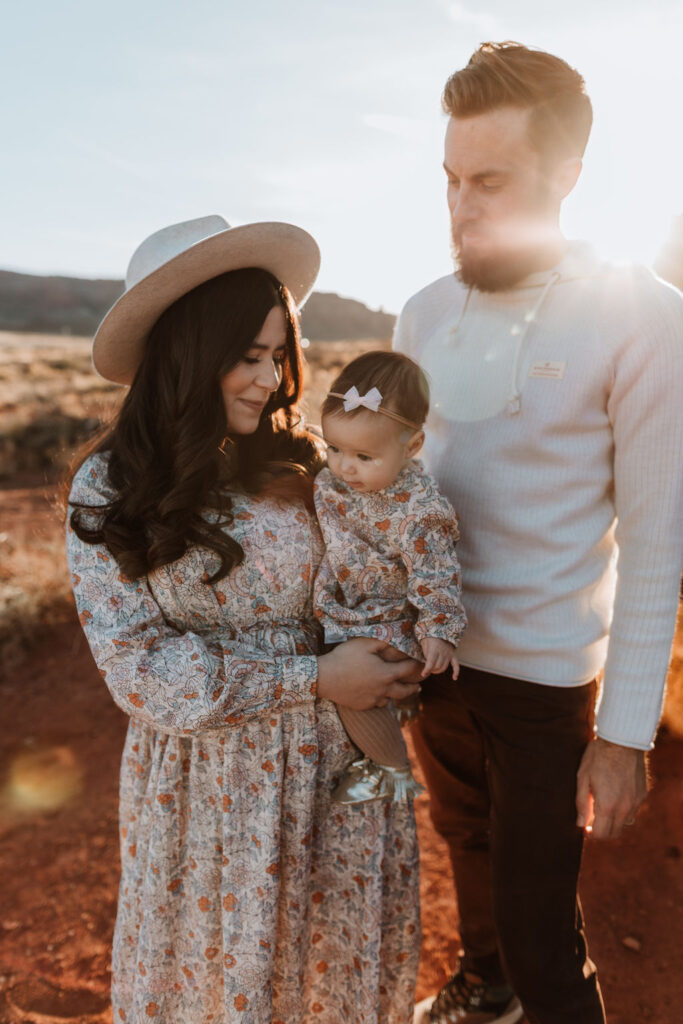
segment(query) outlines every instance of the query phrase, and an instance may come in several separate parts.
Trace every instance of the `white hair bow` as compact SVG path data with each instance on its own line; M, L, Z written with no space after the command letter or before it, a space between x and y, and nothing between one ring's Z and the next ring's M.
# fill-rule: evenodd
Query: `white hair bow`
M354 385L343 395L344 407L345 412L351 411L360 407L364 407L374 412L378 411L382 400L382 396L379 390L375 386L364 395L360 395L356 386Z

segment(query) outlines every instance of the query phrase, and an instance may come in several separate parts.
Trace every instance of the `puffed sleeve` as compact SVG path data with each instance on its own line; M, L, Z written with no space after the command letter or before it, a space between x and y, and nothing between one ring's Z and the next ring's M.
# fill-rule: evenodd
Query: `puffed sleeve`
M456 542L459 536L455 514L448 501L430 486L424 491L414 491L404 520L399 530L401 553L408 574L408 598L418 614L414 629L418 643L428 637L439 638L457 646L466 627L467 621L461 598L461 573L456 551Z
M264 658L262 653L240 647L240 642L219 631L207 637L189 631L181 632L167 623L145 579L129 580L123 574L115 559L104 545L81 542L69 522L67 518L66 550L78 615L95 661L117 705L128 715L170 734L185 735L238 722L241 717L314 700L317 686L317 659L313 656L292 656ZM92 456L82 466L75 477L69 502L93 506L105 504L111 495L106 480L106 462L102 456ZM87 526L96 526L98 513L87 513Z

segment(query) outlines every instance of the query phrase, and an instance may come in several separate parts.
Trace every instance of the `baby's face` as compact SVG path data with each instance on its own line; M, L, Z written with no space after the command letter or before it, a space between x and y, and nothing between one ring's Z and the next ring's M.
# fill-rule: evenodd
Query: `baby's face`
M342 412L322 418L322 429L327 448L328 465L332 473L352 488L361 492L371 492L381 490L392 484L410 457L407 443L412 432L407 428L380 413L363 410L352 417Z

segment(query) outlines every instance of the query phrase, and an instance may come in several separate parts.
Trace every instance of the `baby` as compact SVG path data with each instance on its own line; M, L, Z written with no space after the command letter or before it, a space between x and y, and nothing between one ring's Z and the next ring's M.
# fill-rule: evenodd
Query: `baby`
M455 549L458 533L455 514L434 480L415 458L424 443L423 425L430 407L427 380L415 362L400 353L374 351L353 360L335 379L320 411L328 464L315 479L315 505L326 548L314 589L315 614L324 627L326 642L333 643L360 636L381 639L388 645L382 656L388 661L408 657L424 661L423 677L451 666L454 679L459 674L456 647L467 623L462 604L460 570ZM358 711L339 705L337 711L350 737L367 757L350 765L332 796L339 803L360 803L388 795L398 801L421 791L412 774L399 724L390 706Z

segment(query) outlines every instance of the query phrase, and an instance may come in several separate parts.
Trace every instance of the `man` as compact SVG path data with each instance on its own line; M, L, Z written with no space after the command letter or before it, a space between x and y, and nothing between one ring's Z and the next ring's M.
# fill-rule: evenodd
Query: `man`
M435 676L426 686L414 740L429 787L433 822L450 846L464 954L454 975L421 1019L439 1022L514 1024L525 1012L530 1024L602 1024L604 1016L595 968L587 955L576 889L584 830L606 839L631 822L646 793L646 756L658 723L676 613L683 546L683 425L680 390L683 373L683 299L644 269L602 265L586 246L565 241L559 229L560 205L578 178L593 115L581 76L558 57L511 43L487 43L446 84L443 103L448 116L444 164L457 272L431 284L409 300L396 327L395 347L416 359L431 377L432 401L425 458L461 517L460 553L469 626L460 647L461 677ZM598 674L605 668L594 734L593 715Z

